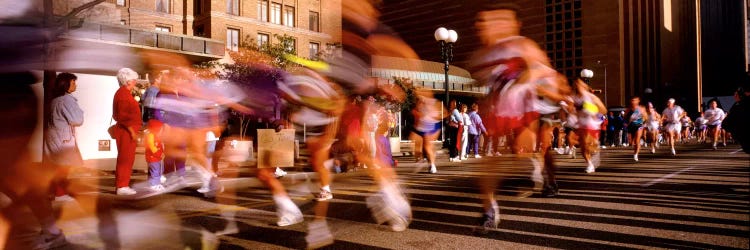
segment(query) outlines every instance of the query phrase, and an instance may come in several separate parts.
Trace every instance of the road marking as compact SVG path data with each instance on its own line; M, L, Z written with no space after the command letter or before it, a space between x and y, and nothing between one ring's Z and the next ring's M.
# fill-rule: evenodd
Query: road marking
M695 167L689 167L670 174L666 175L648 183L640 185L642 186L640 187L648 187L663 181L667 179L671 178L684 172L692 169Z
M744 150L742 149L741 149L728 153L731 154L735 154L740 152Z

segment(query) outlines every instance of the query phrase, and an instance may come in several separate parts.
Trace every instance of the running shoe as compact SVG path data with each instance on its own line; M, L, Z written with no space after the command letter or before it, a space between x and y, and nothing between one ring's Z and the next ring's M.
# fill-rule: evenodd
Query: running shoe
M320 192L314 194L316 200L319 201L324 201L333 199L333 196L331 192L324 189L320 189Z
M595 165L594 167L593 163L589 163L586 169L585 168L585 172L591 174L589 173L594 173L595 171Z
M545 183L544 188L541 193L541 197L546 198L551 198L557 196L559 193L559 189L556 184L546 184Z
M671 149L671 153L674 157L676 154L676 152L674 148Z
M488 231L495 229L497 229L500 221L499 216L499 207L494 206L493 209L494 211L490 212L486 212L482 214L482 216L480 220L479 226L476 227L474 231L477 233L484 234L488 233Z
M321 248L333 244L334 240L326 221L312 221L308 226L308 231L307 235L305 239L307 243L307 249L314 249Z
M431 165L430 168L429 173L433 174L437 173L437 170L435 165Z
M637 153L636 155L633 155L634 161L637 162L639 161Z
M474 157L474 158L478 159L482 158L479 154L475 154Z
M279 220L277 223L278 226L283 227L292 225L300 223L304 221L304 218L302 213L297 209L297 211L290 211L283 209L279 209L278 213L279 215Z

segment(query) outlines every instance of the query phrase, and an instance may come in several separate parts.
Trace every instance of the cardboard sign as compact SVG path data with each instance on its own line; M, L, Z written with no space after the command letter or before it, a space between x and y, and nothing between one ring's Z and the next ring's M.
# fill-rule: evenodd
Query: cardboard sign
M257 129L258 141L258 168L293 167L294 165L295 142L294 133L295 135L294 129L284 129L277 133L274 129Z

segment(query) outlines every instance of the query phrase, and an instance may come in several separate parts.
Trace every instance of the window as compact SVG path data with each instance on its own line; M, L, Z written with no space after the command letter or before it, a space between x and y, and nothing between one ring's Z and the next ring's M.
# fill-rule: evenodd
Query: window
M204 37L206 36L205 32L205 28L203 24L195 26L194 30L194 34L195 36Z
M156 0L156 10L157 12L166 13L170 13L171 7L171 1L169 0Z
M321 44L312 42L309 45L309 58L313 59L317 59L318 57L320 45Z
M309 22L309 27L311 31L319 32L320 31L319 22L320 17L318 12L310 11Z
M201 15L205 12L204 7L204 0L194 0L194 12L195 16L199 16Z
M257 36L257 44L259 48L263 48L267 46L268 46L269 40L269 35L267 34L259 33Z
M117 6L125 6L125 0L117 0L116 3Z
M171 32L171 27L159 25L158 24L155 28L155 31L160 32L164 32L168 33Z
M288 26L289 27L295 27L295 8L291 6L285 6L284 13L284 25Z
M239 43L239 36L240 32L238 29L228 28L227 30L226 49L229 50L234 51L238 51Z
M234 15L240 15L239 7L240 5L240 0L227 0L227 14Z
M294 39L284 40L284 46L285 50L287 53L296 54L296 40Z
M281 13L282 5L277 3L272 3L271 5L270 22L276 24L281 24Z
M260 21L267 22L269 21L268 17L268 13L269 1L267 0L259 0L258 3L258 17Z

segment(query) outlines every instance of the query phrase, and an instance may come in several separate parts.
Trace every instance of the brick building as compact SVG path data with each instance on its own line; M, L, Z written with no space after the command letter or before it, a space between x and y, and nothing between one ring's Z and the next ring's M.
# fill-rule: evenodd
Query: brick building
M324 50L341 43L341 0L109 0L79 15L89 21L123 25L142 30L152 30L186 36L195 36L224 41L227 49L235 50L245 42L253 42L257 43L276 42L274 35L288 35L294 38L293 46L299 56L312 58ZM88 1L80 0L70 0L55 5L55 14L62 14Z

